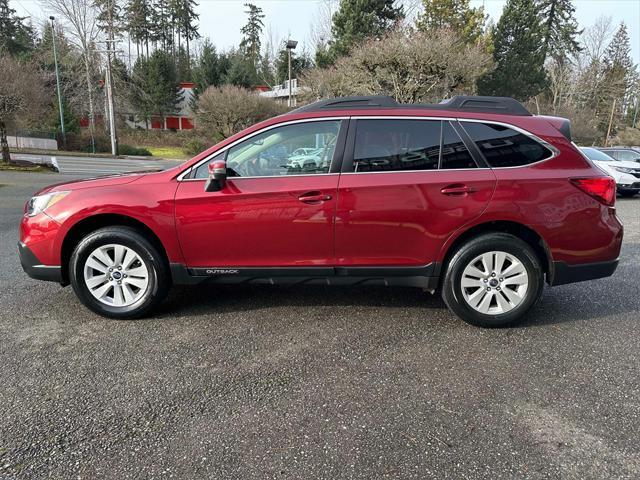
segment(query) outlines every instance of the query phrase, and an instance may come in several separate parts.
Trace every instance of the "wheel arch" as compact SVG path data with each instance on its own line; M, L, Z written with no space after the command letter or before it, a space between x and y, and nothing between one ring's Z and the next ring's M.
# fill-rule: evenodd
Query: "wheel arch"
M461 232L456 236L449 239L448 245L443 248L444 253L442 256L440 275L440 286L450 260L460 246L469 240L482 234L495 232L502 233L508 233L526 242L534 251L538 257L543 268L547 283L551 283L554 274L553 259L550 249L540 234L530 227L518 222L503 220L497 220L476 224Z
M79 221L70 228L63 240L61 250L61 276L63 285L69 284L69 264L73 251L80 241L88 234L101 228L115 226L126 226L134 229L143 234L158 250L162 256L168 270L169 262L167 252L158 235L147 225L141 221L127 215L106 213L91 216Z

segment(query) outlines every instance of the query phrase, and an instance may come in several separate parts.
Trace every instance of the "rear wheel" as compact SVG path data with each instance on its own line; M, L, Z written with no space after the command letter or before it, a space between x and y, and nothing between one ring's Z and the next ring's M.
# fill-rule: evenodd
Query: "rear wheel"
M519 321L541 295L543 287L543 272L538 257L528 244L513 235L502 233L493 233L483 235L464 244L454 255L448 265L443 285L443 298L451 310L464 321L477 326L488 327L500 327L513 325Z
M170 285L170 279L166 263L156 248L134 229L127 227L106 227L91 233L80 242L73 252L69 269L71 283L75 292L84 305L96 313L107 317L120 319L137 318L146 314L163 300Z

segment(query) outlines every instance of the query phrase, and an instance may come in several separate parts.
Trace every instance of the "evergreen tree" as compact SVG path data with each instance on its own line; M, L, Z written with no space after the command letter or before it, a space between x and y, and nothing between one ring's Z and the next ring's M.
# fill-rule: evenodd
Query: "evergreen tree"
M151 26L150 22L151 10L150 0L129 0L125 7L126 29L132 41L136 43L137 55L138 57L146 52L147 58L149 54L149 42L151 34Z
M394 7L395 0L341 0L339 9L333 16L332 37L327 50L319 50L315 60L319 67L323 67L332 64L340 56L347 55L354 44L359 43L368 38L379 38L396 22L403 16L403 7Z
M9 7L8 0L0 0L0 54L7 52L12 55L17 56L23 55L33 50L35 36L32 26L24 24L24 18L16 16L16 11Z
M186 47L186 57L190 59L190 42L195 39L200 38L196 22L199 20L199 15L195 9L198 3L194 0L176 0L177 7L176 16L175 15L178 32L178 36L185 39Z
M416 25L420 31L426 31L438 28L445 28L453 30L457 33L468 43L475 43L483 33L483 29L485 21L485 16L483 7L473 8L469 7L469 0L422 0L424 11L422 15L417 19Z
M258 62L260 56L261 44L261 36L264 25L263 21L264 15L261 8L249 3L244 5L248 9L244 12L248 15L248 19L246 25L242 27L241 32L243 34L243 38L240 44L240 48L254 66L254 70Z
M224 83L230 84L246 88L250 88L258 83L256 68L251 58L241 51L231 51L228 56L228 68L224 77Z
M153 116L164 117L169 114L175 113L177 106L181 99L180 87L174 62L171 55L161 50L157 50L148 58L139 58L134 65L132 76L132 103L137 109L141 118L147 121Z
M193 72L193 80L196 84L196 94L204 92L208 86L220 86L226 73L223 69L223 63L214 46L208 38L205 38L202 46L202 50L197 60L197 64Z
M618 118L622 117L633 100L628 97L632 86L638 79L637 73L630 54L631 50L629 38L626 25L621 23L605 52L603 62L603 76L604 78L602 90L603 98L603 104L601 109L603 113L609 111L615 99L617 107L614 115Z
M493 56L496 69L478 81L479 94L488 95L509 96L525 101L541 92L546 84L546 76L544 68L544 30L540 17L540 10L535 0L507 0L503 13L494 30L494 47Z
M578 26L575 16L575 8L570 0L542 0L541 9L541 13L543 20L543 29L544 33L543 44L543 52L545 60L550 57L559 63L563 63L568 56L580 52L580 47L576 37L582 32L578 30Z

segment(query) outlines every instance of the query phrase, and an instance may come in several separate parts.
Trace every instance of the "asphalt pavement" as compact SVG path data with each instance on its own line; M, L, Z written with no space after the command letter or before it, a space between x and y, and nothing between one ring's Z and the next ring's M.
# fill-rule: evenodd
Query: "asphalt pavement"
M208 286L175 288L156 316L138 321L110 321L85 310L69 288L29 279L20 267L15 248L23 204L35 189L71 176L0 172L0 333L0 479L166 479L376 479L380 478L487 479L639 479L640 473L640 198L619 200L617 209L626 229L620 267L611 278L547 289L521 328L485 330L468 326L449 313L440 298L412 289L379 288Z
M85 176L83 177L110 174L115 174L133 171L146 171L161 170L172 167L181 163L183 161L175 160L169 160L147 159L143 157L131 158L133 157L123 158L89 157L56 155L34 154L12 153L11 156L13 160L23 160L35 163L44 163L56 165L60 173L65 174Z

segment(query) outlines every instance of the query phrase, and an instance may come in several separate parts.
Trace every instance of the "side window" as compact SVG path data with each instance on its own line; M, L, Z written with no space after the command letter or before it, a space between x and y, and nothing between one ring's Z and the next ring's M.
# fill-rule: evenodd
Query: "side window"
M640 153L638 153L628 150L620 150L614 152L617 154L615 158L621 161L640 161Z
M302 123L273 128L236 145L225 152L215 157L210 161L226 158L228 176L253 177L328 173L335 149L341 122L337 121L322 121ZM192 178L208 178L208 161L197 168Z
M490 165L494 168L520 166L537 162L548 158L553 154L550 150L528 136L505 126L472 122L461 122L463 126L471 138L476 144Z
M222 152L224 153L219 154L214 157L208 162L206 162L201 165L197 167L194 174L192 174L190 178L199 179L204 179L208 178L209 173L208 168L209 164L214 161L219 160L223 160L227 152Z
M442 140L441 163L440 169L461 169L478 168L471 155L458 134L449 122L443 122Z
M353 172L420 170L434 170L438 168L440 145L441 122L428 120L360 119L357 123L354 153Z
M341 122L339 119L330 121L313 121L277 127L250 138L236 145L228 150L226 159L227 171L230 176L252 177L294 175L307 174L320 174L329 172L335 149Z

